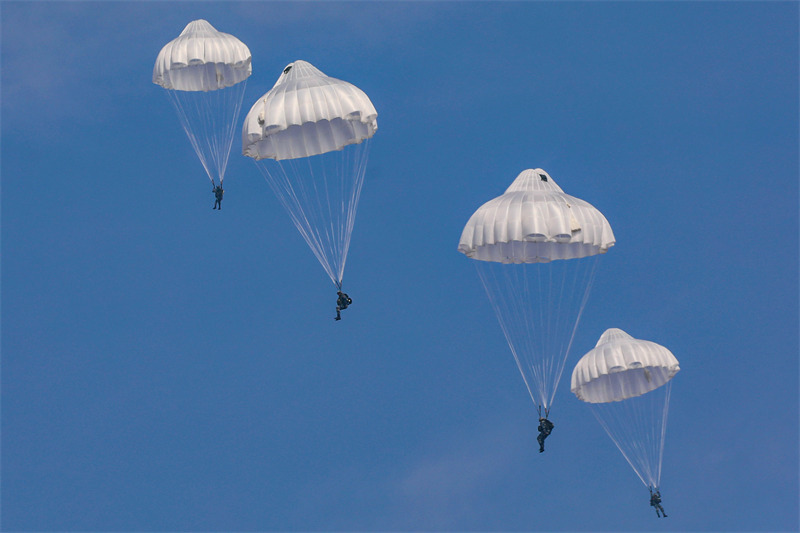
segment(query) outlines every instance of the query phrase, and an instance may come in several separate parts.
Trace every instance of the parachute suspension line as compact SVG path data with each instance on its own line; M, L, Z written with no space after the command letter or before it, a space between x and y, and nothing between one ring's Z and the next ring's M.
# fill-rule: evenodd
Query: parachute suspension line
M317 218L310 227L312 231L316 228L316 236L321 255L324 259L320 261L331 279L335 284L339 281L334 272L334 265L330 263L335 260L336 255L334 234L334 219L330 203L330 194L328 188L328 165L318 165L318 172L315 172L315 156L299 159L307 165L308 179L307 183L313 187L313 194L307 194L305 199L308 216L312 216L313 212L317 214ZM302 174L298 172L294 174L302 179ZM323 153L318 157L324 157Z
M334 284L341 290L345 264L355 219L356 210L365 175L368 150L368 140L341 150L314 156L274 162L266 161L257 164L268 183L306 242Z
M496 307L495 311L525 384L533 403L537 403L536 393L541 385L536 373L537 369L532 363L532 358L525 355L533 352L532 334L526 334L526 325L536 322L531 315L531 308L525 304L529 291L528 279L526 275L526 265L488 263L480 266L482 271L491 277L493 284L491 288L490 299L495 299L502 305Z
M496 275L496 270L491 263L486 264L482 261L475 261L476 269L483 285L486 293L500 325L510 349L519 369L528 392L533 402L537 403L524 366L514 342L516 332L512 331L513 324L505 320L505 317L513 317L516 312L521 309L524 314L526 306L522 305L524 295L516 294L512 291L502 291ZM516 296L518 301L514 305L509 301ZM506 267L511 265L500 265L500 267ZM509 295L508 299L503 296Z
M509 341L509 345L514 344L514 351L518 356L518 367L527 385L529 376L534 386L528 390L535 405L542 404L541 392L546 385L544 376L533 355L537 353L535 345L537 331L535 327L536 321L533 315L533 307L528 304L537 293L531 291L529 270L535 266L524 264L512 264L508 265L496 265L494 269L499 269L506 276L502 284L514 306L503 315L506 320L511 321L518 317L514 325L516 331L512 330L512 337Z
M219 147L224 151L224 159L221 159L220 170L220 187L223 181L233 143L233 140L239 127L239 118L243 102L243 98L246 87L247 80L246 79L228 89L238 88L238 95L232 92L228 95L233 104L227 103L224 105L225 109L233 107L233 112L228 123L228 130L225 139L229 139L226 146ZM224 88L221 92L226 92Z
M608 421L600 414L598 404L591 404L592 411L595 417L623 455L628 463L645 486L650 486L650 480L645 480L639 466L641 460L637 461L637 457L633 456L627 446L623 445L622 437L612 430L612 427L618 427L631 422L623 420L619 417L614 420Z
M552 270L545 269L547 265L537 263L530 265L526 265L526 268L533 268L537 273L538 289L536 293L527 295L528 302L539 301L540 324L539 333L539 349L541 370L536 368L539 397L536 401L547 409L547 368L548 356L552 354L550 343L551 337L551 328L552 310L551 306ZM531 323L530 334L535 335L536 330ZM533 367L533 356L530 363ZM537 352L531 350L531 355ZM543 274L548 276L544 279Z
M184 91L168 90L166 92L177 112L181 125L188 137L193 148L213 185L215 185L214 177L201 147L198 137L194 134L191 126L193 121L190 121L186 108L190 102L187 101L185 106L178 94ZM195 114L198 114L196 106L192 106L195 108Z
M525 363L535 385L536 395L531 395L535 405L541 405L543 401L543 396L541 392L546 385L545 379L531 354L545 353L543 343L545 335L537 335L535 324L542 324L544 320L543 307L539 306L538 322L533 305L524 302L542 301L536 296L541 294L541 271L538 265L523 264L518 267L508 267L516 270L520 280L515 280L512 284L506 283L507 287L523 286L523 290L519 292L518 308L521 312L521 330L528 333L517 337L527 345L523 347L522 354L528 354ZM531 268L539 275L536 287L531 288ZM537 342L539 345L537 353Z
M238 123L246 82L246 80L233 86L213 91L189 91L169 90L165 91L176 110L182 127L186 133L212 184L216 185L216 177L222 185Z
M557 385L555 378L556 370L559 366L560 355L563 351L557 344L561 337L562 323L569 317L563 317L564 311L563 307L566 273L567 264L563 261L558 262L536 263L526 267L536 269L538 292L527 296L529 302L538 301L540 327L534 328L535 323L530 324L531 332L539 332L538 350L530 353L538 353L539 368L534 369L537 377L539 395L538 402L548 413Z
M354 181L352 194L346 196L343 190L343 197L348 197L348 203L345 210L346 216L344 227L344 233L342 257L339 273L339 280L342 281L347 256L348 254L358 206L365 178L371 142L371 138L363 141L350 151L354 162L344 164L343 169L350 168L354 168ZM342 179L342 184L346 181Z
M536 285L535 292L527 292L525 297L528 302L539 302L539 320L538 324L545 324L549 318L547 315L547 304L543 287L549 287L550 283L544 283L542 276L543 272L540 263L529 265L524 265L527 270L533 269L536 274ZM536 335L536 330L532 325L538 322L531 321L530 333L530 337L536 336L538 339L531 339L530 354L538 353L542 355L548 353L547 344L547 328L539 327L539 335ZM531 357L530 363L531 367L531 371L535 377L537 386L536 390L539 396L535 401L537 405L544 405L546 394L542 392L545 388L545 377L533 363L533 357ZM534 343L538 344L538 348L533 346ZM533 276L525 276L526 280Z
M579 259L557 260L550 263L510 264L476 261L476 267L484 288L534 404L548 412L553 402L577 329L577 324L585 308L593 280L597 257Z
M661 433L660 438L658 462L658 466L656 476L656 483L655 487L658 488L660 484L663 456L665 441L666 429L671 392L672 381L669 381L665 386L665 398L662 416L660 432Z
M313 176L314 170L309 161L309 166L318 200L319 213L325 214L320 221L320 227L326 227L324 240L327 244L326 253L330 269L329 275L336 285L341 286L359 200L365 176L368 157L369 138L360 143L349 146L330 155L331 165L318 165L320 177ZM316 190L317 182L323 185L320 189Z
M557 371L554 382L556 384L550 397L550 404L552 404L558 384L563 374L564 368L568 357L583 313L587 304L594 282L599 256L592 256L592 257L573 260L574 261L582 261L591 265L585 269L575 268L575 278L571 284L572 290L571 296L574 297L576 291L579 291L581 287L585 287L580 304L567 344L560 361L560 365ZM579 274L584 272L584 278L579 280ZM559 317L563 314L559 312Z
M553 288L554 284L553 277L554 272L552 263L540 263L535 265L540 274L541 283L543 286L542 297L537 298L543 313L543 324L546 324L542 330L541 366L544 376L542 379L542 385L540 389L540 402L546 409L548 406L548 394L549 390L546 377L549 375L549 366L555 353L555 348L552 344L556 335L553 334L553 317L557 314L558 309L554 308L553 295ZM541 273L547 275L542 279Z
M260 163L256 160L256 165L288 214L297 229L329 276L335 282L334 277L324 253L323 245L318 234L314 229L314 225L306 214L311 211L303 208L306 204L309 196L307 187L304 183L310 181L308 176L298 176L294 169L293 160L277 161L278 162L266 161ZM293 180L290 176L294 175L298 177ZM270 172L270 166L276 167ZM286 167L290 167L288 173Z
M563 260L527 265L538 270L539 293L528 301L538 300L540 324L543 324L539 341L540 370L535 370L541 396L538 402L548 410L552 404L569 355L576 332L592 288L598 256L586 258ZM533 322L530 331L535 331Z
M645 486L659 487L667 415L671 382L666 385L640 396L606 404L590 404L592 412Z

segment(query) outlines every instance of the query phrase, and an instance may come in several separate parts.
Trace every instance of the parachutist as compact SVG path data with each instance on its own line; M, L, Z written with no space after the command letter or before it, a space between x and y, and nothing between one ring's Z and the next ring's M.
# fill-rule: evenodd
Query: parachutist
M214 188L216 181L223 181L242 103L247 79L252 73L251 52L245 44L233 35L218 31L206 20L198 19L187 24L181 34L160 49L153 71L153 83L162 87L177 111L180 121ZM177 58L191 57L191 61L173 60L173 56ZM215 204L214 209L220 208L221 195ZM214 169L210 164L213 160Z
M650 488L650 505L655 508L658 517L667 517L667 516L661 504L660 490L656 489L654 493L653 488Z
M544 447L544 443L545 439L549 436L552 431L554 424L546 418L540 417L539 420L539 425L538 427L539 435L536 437L540 447L539 452L541 453L545 451Z
M221 210L221 202L223 198L224 191L221 185L214 187L213 192L215 196L215 203L213 209L217 209Z
M345 293L338 291L337 294L338 295L336 309L336 315L335 320L341 320L341 316L340 311L345 309L352 303L352 299Z
M377 129L377 112L366 94L351 83L328 76L306 61L298 60L286 65L274 86L257 100L244 120L242 154L256 160L256 165L335 286L340 290L358 203L366 171L370 142ZM341 128L331 124L353 124Z

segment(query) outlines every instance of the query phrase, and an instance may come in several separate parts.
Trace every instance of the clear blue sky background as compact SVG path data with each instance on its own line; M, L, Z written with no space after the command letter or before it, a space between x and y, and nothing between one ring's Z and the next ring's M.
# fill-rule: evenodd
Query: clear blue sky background
M798 8L797 2L230 3L147 2L2 2L2 528L7 531L534 530L577 531L792 531L798 524ZM333 321L334 288L236 139L226 181L224 212L213 211L210 185L163 90L150 82L159 49L198 17L239 38L253 51L253 71L244 98L244 110L271 87L286 64L300 58L365 90L380 113L344 282L355 302L339 324ZM598 206L613 226L618 242L600 262L597 279L553 406L554 431L545 454L536 453L536 413L470 260L455 251L461 230L477 206L501 193L521 170L542 166L568 192ZM568 390L571 368L609 326L668 346L682 363L673 390L661 484L668 519L657 520L645 489L591 414Z

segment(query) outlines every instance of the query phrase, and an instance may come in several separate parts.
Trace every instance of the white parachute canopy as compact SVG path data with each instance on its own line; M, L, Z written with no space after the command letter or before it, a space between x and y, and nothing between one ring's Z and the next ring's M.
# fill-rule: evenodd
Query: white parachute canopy
M522 171L503 195L484 204L471 216L463 231L457 250L476 261L478 272L532 400L546 416L552 403L577 327L591 288L598 257L614 245L615 239L611 227L603 214L587 202L564 193L547 172L538 168Z
M334 283L340 288L366 169L370 140L377 130L377 112L365 93L350 83L328 76L306 61L297 60L285 67L273 88L256 101L245 118L242 135L243 154L253 159L297 228Z
M247 79L251 73L251 55L247 46L234 36L218 31L206 20L197 20L188 24L179 36L164 46L158 55L153 72L153 82L165 89L175 107L182 125L212 184L223 182L235 133Z
M595 348L581 358L572 372L571 390L581 400L590 404L594 414L644 484L649 488L657 490L660 484L663 450L672 379L680 369L677 359L667 348L649 341L635 339L620 329L612 328L602 334Z

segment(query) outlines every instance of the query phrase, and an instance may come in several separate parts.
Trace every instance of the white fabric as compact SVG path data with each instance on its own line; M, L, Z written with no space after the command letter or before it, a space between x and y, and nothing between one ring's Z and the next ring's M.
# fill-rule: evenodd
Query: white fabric
M350 83L327 76L308 62L298 60L288 65L273 87L254 104L245 119L242 134L243 154L257 160L268 159L284 160L312 156L343 149L347 145L359 143L373 136L377 130L377 113L372 103L365 93Z
M196 20L189 23L180 35L163 47L158 55L153 72L153 82L165 88L183 91L212 91L232 86L246 79L252 72L250 51L247 46L234 36L218 31L206 20Z
M468 221L462 233L458 250L473 259L505 263L538 263L561 259L579 258L604 253L616 242L610 225L602 213L587 202L564 193L544 170L538 168L522 171L504 194L486 203L477 210Z
M571 385L571 390L580 400L591 403L603 403L614 402L642 395L660 387L672 379L680 369L677 359L667 348L649 341L635 339L620 329L614 328L607 330L600 338L595 348L582 357L573 370Z

